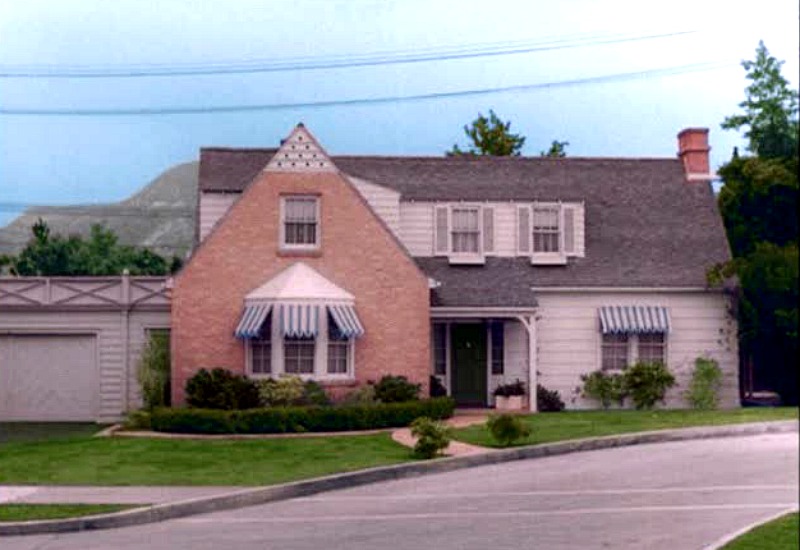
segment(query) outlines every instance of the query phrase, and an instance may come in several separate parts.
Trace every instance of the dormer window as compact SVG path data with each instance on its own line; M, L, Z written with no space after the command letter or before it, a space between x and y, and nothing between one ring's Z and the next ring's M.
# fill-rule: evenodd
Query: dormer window
M532 204L517 204L517 255L530 256L532 265L565 265L569 256L583 256L583 251L576 246L576 234L583 239L582 218L583 206L575 203L543 202L536 202ZM581 218L577 217L580 212Z
M319 245L319 198L314 196L284 196L281 201L281 247L289 249L316 249Z
M560 242L561 238L560 225L560 208L557 206L533 206L533 253L559 253L561 250Z
M483 264L485 260L485 254L494 252L494 208L486 205L453 204L451 205L437 205L434 210L435 226L434 246L436 255L448 256L450 263L457 264Z

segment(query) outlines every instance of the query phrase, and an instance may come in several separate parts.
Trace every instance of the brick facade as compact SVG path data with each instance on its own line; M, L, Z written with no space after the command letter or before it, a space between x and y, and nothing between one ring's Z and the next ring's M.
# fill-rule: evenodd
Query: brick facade
M379 379L384 374L404 375L427 390L430 365L429 292L427 279L357 192L338 172L312 173L262 172L199 247L174 282L172 309L172 398L175 405L183 404L185 382L200 368L223 367L238 373L245 373L245 343L232 336L241 314L246 294L295 262L303 261L334 283L354 295L356 308L366 332L355 344L355 376L358 383ZM314 252L290 253L280 250L280 196L289 194L314 194L320 197L320 249ZM334 395L343 393L343 387L330 388Z

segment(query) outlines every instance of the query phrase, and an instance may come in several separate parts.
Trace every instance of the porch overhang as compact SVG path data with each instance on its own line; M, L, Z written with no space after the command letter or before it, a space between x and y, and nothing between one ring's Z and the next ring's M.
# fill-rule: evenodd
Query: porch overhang
M533 307L457 307L448 306L444 307L430 307L430 315L432 319L464 319L487 318L501 318L518 319L523 316L530 316L536 314L537 308Z

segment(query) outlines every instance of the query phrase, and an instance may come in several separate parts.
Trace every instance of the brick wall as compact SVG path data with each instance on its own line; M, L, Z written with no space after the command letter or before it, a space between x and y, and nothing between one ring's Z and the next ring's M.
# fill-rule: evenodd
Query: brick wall
M293 263L301 260L336 284L354 295L357 311L367 333L355 345L355 375L359 383L377 379L384 374L402 374L423 385L427 393L430 356L429 343L429 292L426 278L369 208L354 188L337 173L265 173L258 177L200 246L175 280L172 307L172 380L173 404L183 404L185 381L201 368L223 367L242 374L245 370L245 345L232 335L241 315L245 295ZM321 248L313 253L287 253L279 250L280 198L281 194L316 194L320 196Z

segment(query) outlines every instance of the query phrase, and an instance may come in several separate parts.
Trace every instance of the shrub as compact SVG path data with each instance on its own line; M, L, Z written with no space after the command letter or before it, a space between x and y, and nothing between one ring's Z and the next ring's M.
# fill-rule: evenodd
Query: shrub
M368 383L347 394L343 400L343 404L361 404L361 405L377 403L374 384Z
M404 376L384 375L375 386L375 398L383 403L393 403L417 400L421 389L421 385L412 383Z
M440 380L437 376L431 375L429 383L430 388L429 392L431 397L443 397L447 395L447 390Z
M190 433L275 433L339 431L377 429L407 426L417 418L424 416L435 419L444 419L452 416L455 404L451 397L398 403L363 405L356 405L258 408L245 410L222 410L189 408L181 409L157 408L151 414L152 429L165 432Z
M556 412L561 411L566 407L560 396L559 392L555 390L550 390L541 385L537 385L537 410L540 412Z
M531 436L531 429L529 425L516 415L510 414L501 414L497 415L493 414L488 417L487 426L492 437L502 446L508 446L521 439Z
M255 382L241 375L235 374L225 369L217 368L210 371L203 369L199 371L187 381L185 388L187 404L191 407L209 409L220 409L229 410L253 408L259 406L259 395L258 388Z
M502 396L506 397L515 396L524 396L526 393L525 386L524 382L523 382L518 379L511 383L502 384L497 387L494 392L494 396Z
M424 416L416 419L411 423L411 434L417 438L414 448L414 455L420 458L430 459L435 457L440 454L446 449L450 442L451 430L441 422L436 421Z
M322 386L314 380L307 380L303 385L302 404L306 405L327 406L331 404L330 399Z
M657 401L663 401L667 389L675 385L675 379L664 364L660 362L649 363L645 362L639 362L625 370L623 377L626 392L631 398L637 410L652 408Z
M151 416L150 411L140 410L138 411L133 411L128 413L124 424L125 428L137 430L148 430L152 429L151 422Z
M168 331L152 331L144 348L137 369L137 380L141 389L144 408L150 410L156 407L169 406L171 390L170 381L171 377L170 354L170 340Z
M268 379L260 380L256 383L258 387L259 396L261 405L266 407L298 405L302 399L304 392L304 385L302 380L296 376L288 376L277 379Z
M709 410L717 408L719 401L719 391L722 381L722 372L715 360L711 359L698 357L695 361L695 366L689 388L685 393L685 396L690 405L695 409Z
M604 409L608 409L612 402L616 402L620 406L623 404L626 394L623 376L619 374L608 374L600 370L587 374L580 375L583 383L582 396L599 401Z

